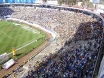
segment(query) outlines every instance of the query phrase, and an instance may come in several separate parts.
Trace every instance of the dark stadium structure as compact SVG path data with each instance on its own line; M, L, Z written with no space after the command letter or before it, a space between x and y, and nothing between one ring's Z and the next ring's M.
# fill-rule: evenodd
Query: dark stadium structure
M83 70L85 66L86 69L86 66L83 62L80 66L79 64L79 67L73 63L73 59L74 61L77 56L79 57L81 55L76 53L76 52L83 51L82 49L81 51L81 46L79 47L80 49L76 49L71 51L69 50L70 53L74 52L77 54L71 56L71 59L67 59L71 61L69 62L68 62L66 58L63 58L68 56L67 52L64 53L63 56L59 56L58 53L62 53L60 52L64 51L64 47L63 47L59 50L57 54L53 55L53 57L49 57L46 62L44 62L40 63L40 65L37 70L33 71L30 72L32 72L31 77L29 73L26 77L27 78L31 78L37 76L37 78L39 77L41 71L42 73L42 78L69 78L72 76L68 77L67 76L65 73L71 71L70 73L74 73L74 76L71 78L95 78L97 75L99 70L100 64L101 61L104 55L104 19L100 16L90 11L81 9L79 8L68 7L58 6L48 5L50 6L37 5L33 4L35 5L22 5L25 6L38 7L50 9L58 9L59 13L62 10L69 11L77 13L81 13L92 17L93 18L97 19L98 24L97 23L95 22L89 22L81 23L78 28L75 34L74 33L74 38L70 40L70 39L65 42L64 46L69 45L72 41L76 43L79 40L88 40L89 42L89 39L95 39L95 42L96 40L98 44L99 42L99 47L97 47L96 51L98 52L93 55L91 55L92 60L88 58L87 59L87 63L85 64L89 64L89 62L91 66L93 64L90 62L94 62L95 65L94 68L92 68L88 67L89 71L93 71L91 72L86 71L88 72L86 72ZM58 66L57 61L53 62L52 59L56 58L54 57L59 57L60 60L66 60L64 61L66 62L60 61L59 65L61 62L62 66L63 70L60 70L60 67L56 67ZM20 1L20 3L24 2L23 3L27 2L25 3L30 3L35 2L30 0L26 1L25 0L17 1L19 0L13 1L12 2L8 0L9 1L5 1L5 2L16 3L14 2L19 3ZM90 25L95 25L94 28L95 26L94 30L90 31L87 30L86 32L84 31L82 31L85 30L88 28L86 25L92 26ZM54 73L48 72L48 67L47 69L43 69L49 64L51 63L53 64L49 67L55 68L52 70L49 71L51 71ZM65 77L61 77L58 75L58 71L59 69L62 73L61 74L65 75ZM90 52L90 47L88 48L85 47L85 53L86 55L86 51ZM83 32L85 35L81 37L80 37ZM8 78L6 77L10 75L11 74L4 76L4 78ZM15 5L13 5L12 6L17 6L18 8L19 4ZM93 37L92 35L88 33L93 32L93 33ZM69 70L65 71L66 68L67 69L68 66L69 68ZM75 67L76 69L71 69L71 67ZM77 70L81 73L76 74L77 71ZM89 77L88 77L83 76L86 74L87 76L89 75ZM10 6L12 5L9 5L4 6L6 7ZM78 59L78 61L81 60L80 58L83 58L81 57ZM64 65L63 67L64 63L65 65L66 66L64 70ZM90 41L88 44L89 45L91 45ZM55 69L56 68L58 68L57 72ZM43 71L46 73L43 74L42 70ZM73 65L71 66L70 63L75 65ZM85 25L85 28L82 26ZM96 47L96 44L93 46ZM1 3L4 1L0 1ZM85 74L83 74L84 71L85 72ZM81 32L81 29L84 29L82 30ZM90 36L88 36L86 35L90 35ZM91 36L92 36L92 38L90 38ZM99 38L97 37L100 36ZM98 26L97 28L97 24ZM76 70L75 72L74 70L75 70ZM83 72L82 72L80 71L83 71ZM102 31L99 31L100 30ZM69 66L68 65L69 63Z

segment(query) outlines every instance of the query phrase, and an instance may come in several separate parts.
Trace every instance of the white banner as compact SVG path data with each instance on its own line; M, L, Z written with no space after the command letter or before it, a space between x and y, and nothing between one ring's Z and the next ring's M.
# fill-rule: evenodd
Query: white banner
M10 59L10 60L6 62L3 66L4 70L5 68L6 70L14 64L15 64L15 61L12 59Z

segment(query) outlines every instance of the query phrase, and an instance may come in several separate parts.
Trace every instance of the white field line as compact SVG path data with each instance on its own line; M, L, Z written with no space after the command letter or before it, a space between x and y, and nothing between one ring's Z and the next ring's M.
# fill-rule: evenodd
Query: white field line
M40 34L40 32L35 29L32 28L28 26L20 26L23 28L34 33Z
M27 44L32 42L33 41L37 39L35 38L33 39L28 41L20 45L19 45L16 47L14 48L18 48Z
M33 41L17 49L17 51L31 44L35 42L37 42L37 40Z
M38 41L36 40L34 41L33 41L17 49L15 50L17 51L27 46L32 44L33 43ZM13 53L11 52L9 53L7 54L9 55Z
M35 42L37 42L37 40L33 41L29 43L26 42L27 44L15 50L17 51L31 44ZM11 52L9 53L7 54L9 55L13 53ZM39 31L35 31L38 33L38 32L41 33ZM21 27L25 29L27 28ZM31 31L30 28L29 31ZM20 36L19 34L18 36ZM32 28L32 30L33 30L33 29ZM34 34L35 34L35 33L34 32ZM20 45L19 44L19 46L20 46ZM17 45L17 47L18 47L18 46Z
M10 38L12 39L12 37L11 37L2 31L0 31L0 32L4 34Z

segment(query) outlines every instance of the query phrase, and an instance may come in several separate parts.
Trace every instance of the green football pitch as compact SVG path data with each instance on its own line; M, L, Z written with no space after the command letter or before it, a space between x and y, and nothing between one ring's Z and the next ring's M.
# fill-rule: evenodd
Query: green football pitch
M34 48L35 48L44 42L46 37L48 36L43 32L42 31L32 27L28 26L24 24L17 23L5 21L0 21L0 54L6 53L11 54L13 46L16 50L16 54L20 56L18 57L22 56L22 55L27 53Z

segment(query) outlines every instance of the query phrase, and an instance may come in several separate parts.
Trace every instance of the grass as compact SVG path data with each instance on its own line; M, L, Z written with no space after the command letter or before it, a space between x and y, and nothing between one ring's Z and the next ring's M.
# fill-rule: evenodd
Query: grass
M35 48L44 42L46 37L48 36L43 32L39 30L23 24L17 23L14 24L13 22L4 21L0 21L0 54L2 54L6 52L7 53L8 53L12 52L12 48L13 46L16 50L17 49L35 40L39 40L36 42L32 43L32 44L27 46L16 52L17 56L17 58L20 58L29 52L34 48ZM8 56L11 58L12 58L12 55ZM16 25L16 24L20 24L21 25Z

